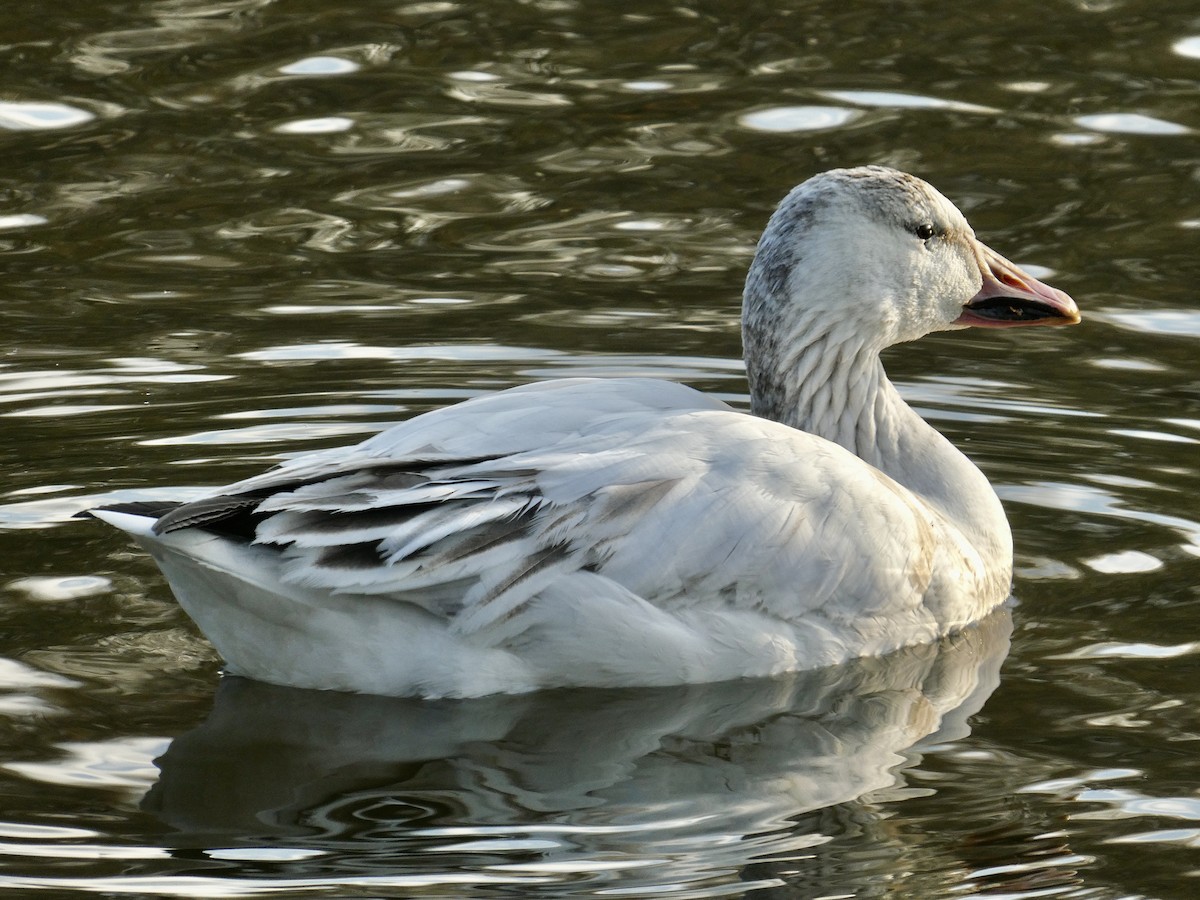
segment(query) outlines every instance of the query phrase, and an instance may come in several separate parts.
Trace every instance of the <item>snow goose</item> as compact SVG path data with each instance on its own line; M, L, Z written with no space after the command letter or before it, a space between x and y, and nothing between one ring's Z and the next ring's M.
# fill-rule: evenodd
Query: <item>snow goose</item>
M943 329L1076 323L1080 317L1072 298L1034 278L981 243L955 205L920 178L874 166L823 172L792 190L774 212L757 246L744 291L743 328L751 414L684 386L647 379L567 379L518 387L417 416L351 448L308 454L193 501L175 505L123 504L92 513L131 534L157 561L183 607L220 652L230 673L291 686L426 697L469 696L567 686L633 686L715 681L813 668L932 640L974 622L1006 599L1011 581L1012 539L1002 507L982 472L904 403L882 370L880 350Z

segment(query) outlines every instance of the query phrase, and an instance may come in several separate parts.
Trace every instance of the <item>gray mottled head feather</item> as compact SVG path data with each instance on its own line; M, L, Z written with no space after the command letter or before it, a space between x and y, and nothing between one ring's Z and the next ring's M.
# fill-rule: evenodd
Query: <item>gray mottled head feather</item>
M918 224L927 223L942 231L966 226L960 215L952 218L946 215L947 200L929 184L907 173L881 166L864 166L855 168L830 170L813 177L792 189L778 205L762 235L747 280L746 296L765 297L776 296L786 292L791 275L800 270L804 261L802 235L818 226L822 218L835 210L850 214L857 213L868 219L906 230Z
M866 166L825 172L795 187L779 204L762 235L746 281L743 309L743 336L748 374L756 411L776 419L784 394L796 394L795 385L788 386L799 351L814 342L824 342L834 352L845 356L877 352L885 346L952 325L954 304L964 302L979 288L978 266L974 264L973 231L950 201L921 179L886 167ZM927 225L937 236L937 253L923 254L918 227Z

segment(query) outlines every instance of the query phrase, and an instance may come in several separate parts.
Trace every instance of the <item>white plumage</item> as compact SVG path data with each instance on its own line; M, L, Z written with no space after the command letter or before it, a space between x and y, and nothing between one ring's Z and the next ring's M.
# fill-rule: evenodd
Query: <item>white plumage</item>
M1074 303L981 245L955 207L926 183L893 170L867 167L817 175L790 193L769 222L749 273L742 314L753 416L681 385L645 379L573 379L523 386L416 417L352 448L311 454L164 513L129 504L92 513L134 535L158 562L183 606L218 649L231 672L286 685L404 695L467 696L571 685L616 686L713 681L817 667L933 639L979 618L1006 598L1011 576L1011 536L997 498L978 469L906 405L884 375L878 352L892 343L964 325L1064 324L1079 321Z

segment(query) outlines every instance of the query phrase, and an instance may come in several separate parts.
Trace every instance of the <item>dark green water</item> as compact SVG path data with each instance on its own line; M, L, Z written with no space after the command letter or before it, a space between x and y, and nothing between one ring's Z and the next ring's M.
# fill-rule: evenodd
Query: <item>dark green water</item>
M0 5L0 324L0 892L140 896L548 897L1013 898L1193 898L1200 869L1200 298L1200 12L1189 2L1003 2L970 6L911 2L640 3L191 0ZM1017 544L1016 609L945 647L781 681L646 692L582 692L440 704L290 692L227 679L148 561L116 533L70 515L103 499L152 497L157 487L230 482L286 454L352 440L414 413L513 383L580 373L655 373L744 401L737 323L741 277L768 211L790 186L824 167L888 163L925 176L964 209L984 241L1076 296L1087 320L1079 329L945 334L893 352L888 368L912 402L983 467L1006 501Z

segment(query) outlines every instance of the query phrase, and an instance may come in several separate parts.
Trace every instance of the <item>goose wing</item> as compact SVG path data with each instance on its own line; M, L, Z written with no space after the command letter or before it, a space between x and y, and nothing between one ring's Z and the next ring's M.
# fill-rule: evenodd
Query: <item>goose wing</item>
M582 571L601 576L662 609L685 608L715 601L792 621L816 610L844 619L869 614L876 604L917 606L929 584L936 522L908 492L834 443L743 413L683 386L646 380L574 380L518 388L414 418L351 449L305 456L170 512L155 525L160 534L192 526L231 531L239 519L253 529L253 543L276 549L283 582L340 594L385 596L415 603L450 619L459 633L512 632L548 587Z

